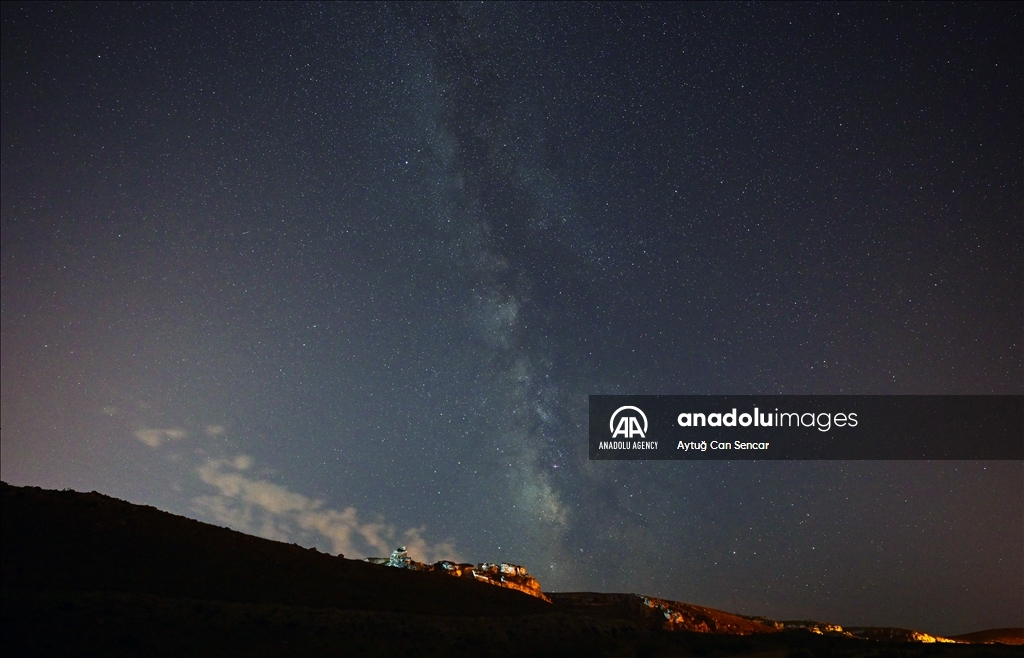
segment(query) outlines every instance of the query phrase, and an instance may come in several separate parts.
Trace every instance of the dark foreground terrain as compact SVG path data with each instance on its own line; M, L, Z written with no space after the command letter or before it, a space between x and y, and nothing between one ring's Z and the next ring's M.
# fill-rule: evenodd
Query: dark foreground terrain
M447 575L384 567L246 535L94 493L59 492L1 484L0 650L4 656L432 656L887 656L1024 656L1022 648L993 644L942 645L856 639L797 630L781 631L718 611L677 603L686 618L711 631L665 630L665 615L631 595L554 594L552 604L522 593ZM983 642L1016 635L1019 628L984 636Z

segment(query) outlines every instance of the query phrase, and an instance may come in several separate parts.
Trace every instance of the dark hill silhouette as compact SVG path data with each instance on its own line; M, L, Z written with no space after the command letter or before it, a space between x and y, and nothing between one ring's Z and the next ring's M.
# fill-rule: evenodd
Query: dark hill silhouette
M954 636L951 639L975 643L997 643L1011 645L1024 645L1024 627L1010 628L992 629Z
M438 573L380 566L255 537L93 493L61 492L0 484L0 650L4 656L320 656L355 655L523 656L748 655L755 653L864 656L906 650L907 644L815 635L803 630L790 631L708 608L628 594L550 594L553 603L517 591ZM930 655L1020 655L1016 648L987 645L929 646Z
M440 574L407 572L327 555L311 549L255 537L95 493L58 492L2 485L2 588L11 589L110 591L153 594L167 597L409 613L482 616L548 613L550 604L514 592Z

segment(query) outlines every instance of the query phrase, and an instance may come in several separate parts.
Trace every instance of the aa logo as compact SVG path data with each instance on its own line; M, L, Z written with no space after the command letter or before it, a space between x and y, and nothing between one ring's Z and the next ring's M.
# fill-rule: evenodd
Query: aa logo
M624 406L617 409L612 415L610 419L609 428L612 434L612 438L620 437L629 438L639 437L644 439L648 428L648 422L644 412L637 407L633 406Z

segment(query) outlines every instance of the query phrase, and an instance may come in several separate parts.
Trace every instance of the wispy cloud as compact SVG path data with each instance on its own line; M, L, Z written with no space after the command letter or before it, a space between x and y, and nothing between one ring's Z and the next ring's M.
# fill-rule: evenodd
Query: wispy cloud
M179 428L169 428L165 429L143 429L135 431L136 438L146 445L152 448L158 448L164 441L171 440L179 440L186 437L187 433L183 430Z
M342 553L349 557L360 557L368 555L387 555L398 545L405 545L413 559L431 563L441 559L461 560L450 542L430 543L423 537L424 528L411 528L399 533L390 523L361 521L354 507L338 510L323 506L323 502L292 491L280 485L250 476L253 460L248 455L239 455L231 459L209 459L196 470L203 482L217 489L217 495L205 495L191 499L194 511L238 530L276 540L305 543L321 538L329 543L335 553Z

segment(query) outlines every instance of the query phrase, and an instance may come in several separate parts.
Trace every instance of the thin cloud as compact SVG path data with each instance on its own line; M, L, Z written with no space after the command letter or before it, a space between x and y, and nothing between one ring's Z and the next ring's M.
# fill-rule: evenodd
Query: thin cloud
M145 429L137 430L134 434L139 441L152 448L158 448L165 440L179 440L184 438L188 435L185 431L179 428L168 428L166 429Z
M433 562L443 559L461 561L450 542L430 543L423 536L424 528L411 528L399 533L390 523L361 521L354 507L338 510L323 506L323 501L310 498L268 481L255 478L246 473L253 465L252 457L240 455L232 459L209 459L196 469L200 479L217 490L219 494L200 496L192 499L193 510L230 527L270 539L300 543L319 543L317 539L326 540L334 552L353 557L372 555L387 556L397 545L404 545L415 560Z

